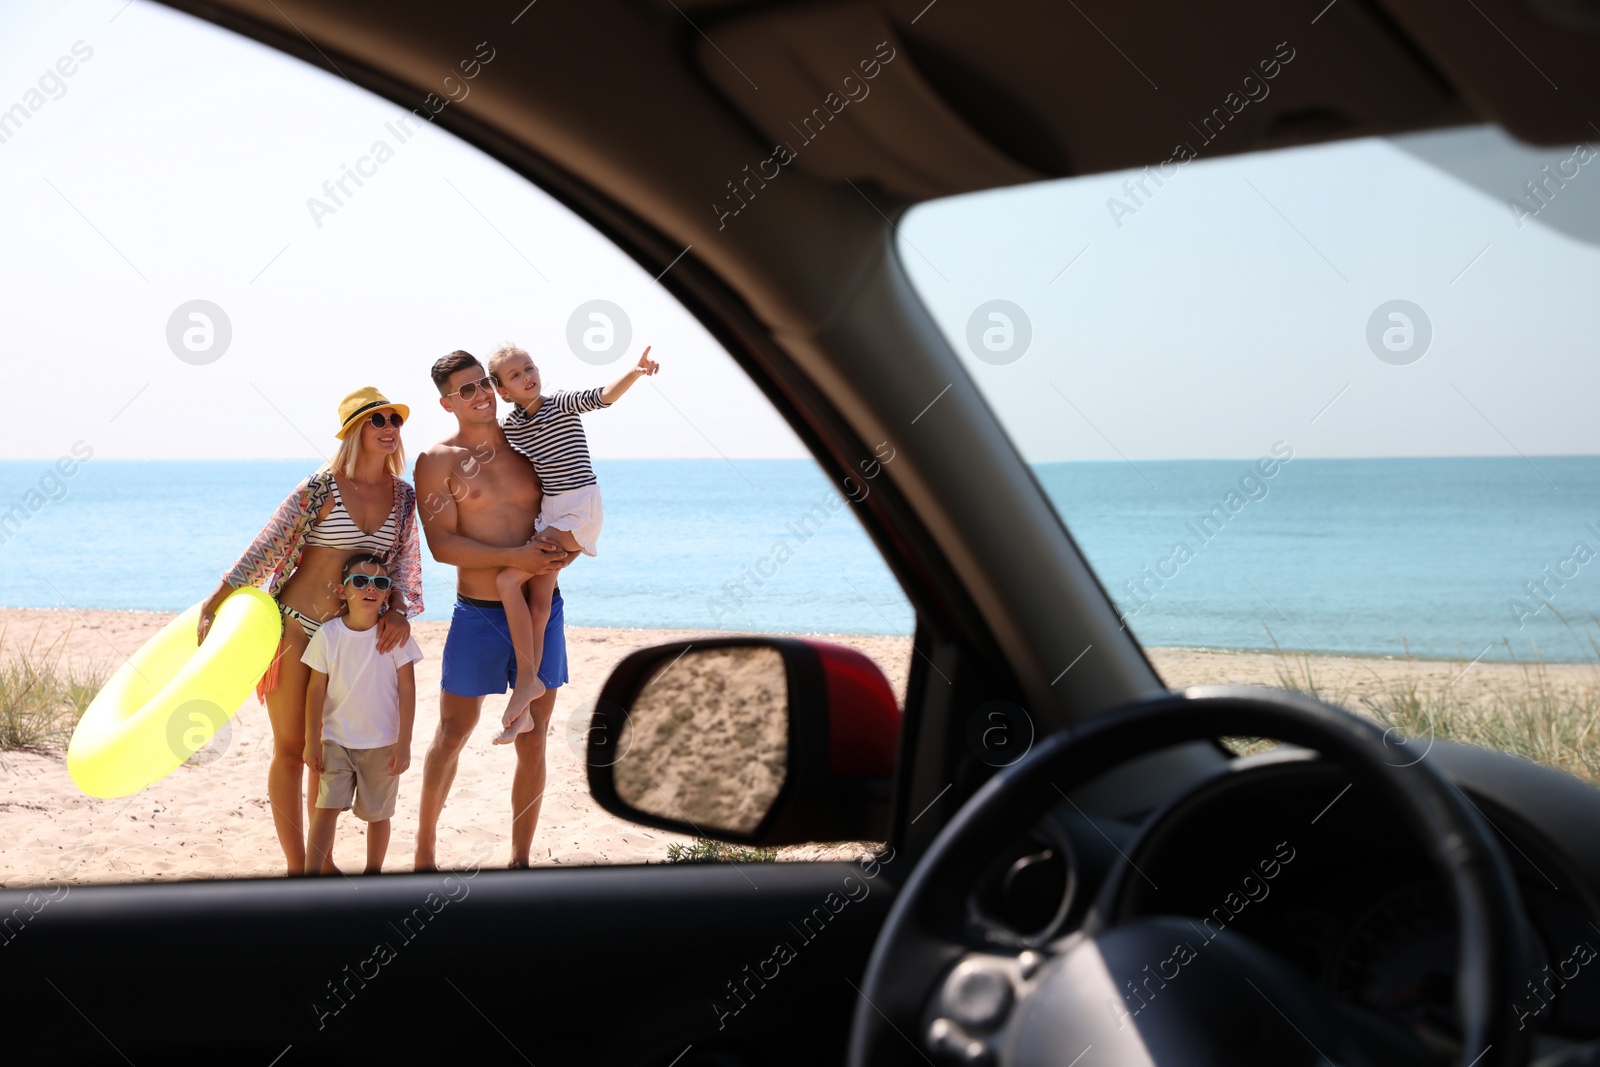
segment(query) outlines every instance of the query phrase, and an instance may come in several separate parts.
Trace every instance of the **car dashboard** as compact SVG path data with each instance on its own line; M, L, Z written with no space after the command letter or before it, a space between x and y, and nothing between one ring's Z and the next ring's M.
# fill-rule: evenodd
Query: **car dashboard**
M974 935L997 947L1040 948L1083 929L1159 915L1183 917L1196 932L1185 948L1193 954L1224 929L1245 936L1290 962L1336 1002L1352 1024L1387 1029L1416 1049L1420 1061L1453 1062L1461 1047L1455 1000L1457 933L1451 893L1410 830L1380 798L1313 753L1287 747L1240 760L1138 820L1091 819L1069 801L1001 852L971 898L968 918ZM1592 869L1593 824L1600 819L1600 793L1562 775L1560 800L1569 818L1532 821L1526 793L1554 771L1528 778L1526 768L1508 765L1472 784L1456 783L1492 827L1516 875L1533 955L1513 1011L1536 1032L1535 1062L1600 1038L1600 895ZM1153 980L1174 977L1186 954L1176 948L1176 958L1154 962ZM1474 761L1528 761L1478 750Z

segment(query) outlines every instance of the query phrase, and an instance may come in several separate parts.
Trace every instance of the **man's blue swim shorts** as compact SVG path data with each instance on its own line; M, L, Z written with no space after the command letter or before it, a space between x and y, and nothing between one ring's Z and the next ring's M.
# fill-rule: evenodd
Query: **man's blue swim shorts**
M503 606L499 601L484 600L458 595L443 652L441 688L452 695L472 697L505 693L515 685L517 668L515 654ZM557 688L568 681L564 623L563 599L558 589L552 598L550 617L545 631L542 658L538 675L547 688Z

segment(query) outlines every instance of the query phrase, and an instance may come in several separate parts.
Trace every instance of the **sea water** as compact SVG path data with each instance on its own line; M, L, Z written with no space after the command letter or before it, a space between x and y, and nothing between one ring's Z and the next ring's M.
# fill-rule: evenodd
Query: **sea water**
M1145 645L1255 649L1278 647L1300 651L1501 660L1538 655L1553 661L1593 661L1600 601L1600 457L1304 459L1269 465L1270 478L1251 460L1049 464L1037 467L1037 475L1132 629Z
M1042 464L1036 475L1136 636L1147 645L1285 650L1497 660L1538 654L1551 661L1592 660L1600 596L1600 457L1291 460L1265 478L1252 460ZM910 634L913 610L844 499L809 460L597 461L607 514L598 557L576 562L561 578L571 625L785 632ZM0 606L179 611L206 595L311 465L304 461L121 461L90 459L64 478L46 461L0 461ZM453 595L453 568L436 563L423 548L426 618L447 619Z
M907 601L851 511L852 505L810 461L597 461L606 514L598 557L577 560L560 577L569 625L833 633L911 633L914 619ZM206 596L313 464L305 461L117 461L93 459L40 487L53 466L45 461L0 461L0 605L180 611ZM425 618L448 620L454 595L454 567L436 562L422 546ZM45 502L32 513L23 501L31 489ZM6 522L6 507L22 502L21 521Z

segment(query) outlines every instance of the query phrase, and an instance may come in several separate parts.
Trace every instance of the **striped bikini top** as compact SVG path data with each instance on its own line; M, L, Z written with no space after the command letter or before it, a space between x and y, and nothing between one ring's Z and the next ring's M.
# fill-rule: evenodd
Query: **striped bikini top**
M334 507L325 519L315 522L307 533L305 545L327 547L344 550L367 551L385 555L394 548L396 538L395 521L398 499L378 531L369 533L359 527L347 510L342 500L336 479L332 479L333 487Z

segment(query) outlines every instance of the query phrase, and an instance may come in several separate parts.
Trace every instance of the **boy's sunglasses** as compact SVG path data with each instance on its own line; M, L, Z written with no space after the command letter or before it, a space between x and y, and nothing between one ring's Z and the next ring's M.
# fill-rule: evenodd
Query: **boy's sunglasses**
M454 392L445 394L447 396L458 396L465 401L471 401L479 389L490 392L492 385L492 376L485 376L474 382L466 383Z
M358 591L365 590L370 583L378 592L387 591L391 588L392 582L388 576L371 576L363 574L354 574L344 578L344 583Z
M376 428L383 429L386 423L397 430L405 423L403 417L397 412L391 412L386 416L380 412L375 412L370 417L371 424Z

